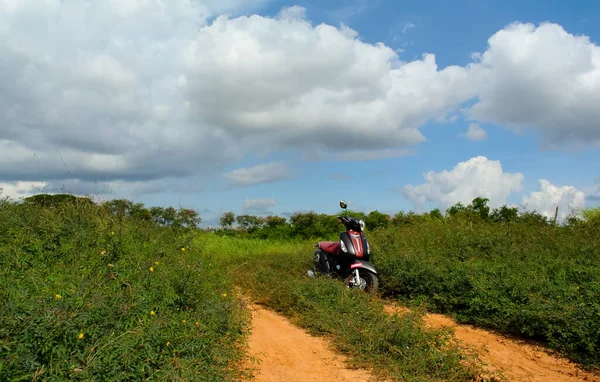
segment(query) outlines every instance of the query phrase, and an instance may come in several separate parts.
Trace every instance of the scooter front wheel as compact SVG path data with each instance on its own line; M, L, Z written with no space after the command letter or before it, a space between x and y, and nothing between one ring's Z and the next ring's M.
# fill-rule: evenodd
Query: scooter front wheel
M360 284L356 285L354 271L345 279L344 284L346 287L360 289L370 294L375 294L378 288L379 283L377 275L367 270L363 269L359 269L359 276Z

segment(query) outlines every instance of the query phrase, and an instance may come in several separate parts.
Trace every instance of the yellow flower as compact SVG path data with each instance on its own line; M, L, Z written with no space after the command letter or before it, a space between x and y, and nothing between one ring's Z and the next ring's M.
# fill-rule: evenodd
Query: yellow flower
M106 266L110 267L113 267L113 264L109 264Z
M111 235L113 235L114 237L115 233L114 230L113 232L112 230Z
M84 338L84 334L82 333L81 332L78 336L79 341L80 340Z
M59 294L56 294L55 297L56 299L60 299L63 297Z
M170 345L171 344L169 340L166 345L167 347L170 346Z
M183 252L185 252L185 247L182 247L181 250Z
M186 323L186 320L183 320L180 322L185 323Z
M155 261L154 264L157 265L160 263L157 261Z
M103 249L100 253L102 254L100 255L105 255L106 253L105 249L104 251Z
M199 322L197 320L195 323L196 328L197 327L199 326Z
M153 316L155 315L155 313L152 309L152 311L150 311L150 315Z
M227 297L227 295L228 294L224 293L223 292L222 297Z
M151 272L155 271L154 270L153 267L150 267L149 270Z

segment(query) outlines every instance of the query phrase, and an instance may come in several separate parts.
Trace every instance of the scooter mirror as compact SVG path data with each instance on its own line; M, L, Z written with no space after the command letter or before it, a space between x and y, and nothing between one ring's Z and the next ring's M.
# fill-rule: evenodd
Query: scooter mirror
M345 201L341 200L339 204L341 205L339 206L343 209L346 209L347 207L347 205Z

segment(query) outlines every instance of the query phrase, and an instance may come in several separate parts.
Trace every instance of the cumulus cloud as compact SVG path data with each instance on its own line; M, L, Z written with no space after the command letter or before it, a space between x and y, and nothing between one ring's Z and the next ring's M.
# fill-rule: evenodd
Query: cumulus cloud
M253 141L255 147L304 147L315 142L335 150L370 149L389 149L421 142L424 138L418 129L428 119L441 117L446 110L472 96L472 90L465 82L465 68L455 67L438 70L434 55L426 55L424 59L402 64L393 50L383 45L366 44L359 40L356 32L345 27L337 28L324 24L314 26L295 11L291 20L286 11L275 18L254 16L232 19L220 17L202 30L198 37L188 45L182 55L186 73L186 92L191 100L190 110L196 120L223 127L239 136L263 138Z
M507 203L507 198L514 192L521 191L524 177L522 173L504 173L500 161L490 160L482 155L457 164L452 170L444 170L437 173L433 171L424 174L425 183L417 186L407 185L397 191L414 203L417 209L422 210L430 201L439 204L440 208L445 209L458 202L469 204L475 197L484 197L490 199L489 206L498 207Z
M106 1L74 2L26 0L14 3L4 1L0 7L0 127L0 151L4 153L0 166L0 178L9 180L64 179L72 177L87 180L125 179L130 180L155 179L170 175L183 176L216 168L231 160L241 158L235 143L226 133L212 128L187 122L185 116L185 100L178 89L178 72L171 61L211 13L210 9L193 1L162 2L148 1Z
M272 207L276 206L277 202L273 199L245 199L243 202L243 206L244 210L252 211L257 212L266 212Z
M0 0L0 153L0 181L58 181L75 178L85 182L149 182L171 177L184 178L219 173L226 165L240 160L245 154L290 149L306 151L319 145L340 160L389 158L411 152L410 146L425 140L419 128L428 121L446 121L464 102L476 98L478 102L466 112L471 119L539 129L547 142L600 143L599 117L600 77L599 48L586 37L570 35L557 25L513 24L491 37L486 52L475 56L472 65L438 68L433 53L405 63L391 47L361 41L357 32L345 26L312 25L301 7L286 8L275 17L235 15L264 5L266 0L195 1L93 0L84 2Z
M293 174L283 162L273 162L267 164L259 165L249 168L240 168L225 174L225 178L229 183L230 187L247 187L259 184L270 183L293 178Z
M465 136L470 140L475 141L486 140L487 138L487 134L485 130L480 127L478 123L471 123L468 130Z
M469 67L469 79L477 84L478 101L469 111L469 115L476 120L504 124L516 128L530 127L538 130L543 135L543 144L548 147L593 145L600 147L600 97L600 47L590 41L589 37L570 34L557 24L545 23L538 26L531 24L514 23L493 35L488 41L489 47L484 53L474 55L475 62Z
M539 179L540 187L539 191L534 191L528 196L523 196L523 206L529 210L536 211L545 217L553 219L555 215L556 208L558 205L558 221L564 220L570 213L579 211L585 207L585 197L584 193L571 186L566 186L558 187L546 180Z
M139 1L116 1L62 2L57 0L10 2L3 0L0 15L0 145L7 158L0 163L0 179L23 180L76 178L97 182L109 179L144 180L217 172L228 162L239 160L247 151L296 147L305 148L320 142L333 151L358 150L394 150L424 140L418 129L429 118L440 118L448 109L473 95L465 83L465 68L454 67L439 70L432 54L414 62L401 63L393 50L381 44L361 43L356 32L346 27L337 28L324 24L312 26L299 6L285 9L276 18L219 16L209 25L205 21L217 13L236 9L242 1L200 3L190 0L171 2Z

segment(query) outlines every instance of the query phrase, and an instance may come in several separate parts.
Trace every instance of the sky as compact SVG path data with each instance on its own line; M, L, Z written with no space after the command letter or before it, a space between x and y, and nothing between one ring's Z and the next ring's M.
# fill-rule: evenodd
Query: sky
M491 207L506 205L529 209L551 216L558 205L561 220L571 212L600 205L600 46L600 3L591 1L516 1L468 0L448 1L218 0L0 0L0 187L3 195L16 199L40 192L68 192L100 199L126 198L152 206L178 206L197 209L206 225L216 225L222 212L289 215L297 210L335 213L342 198L355 210L384 212L444 210L457 202L469 203L475 196L489 197Z

